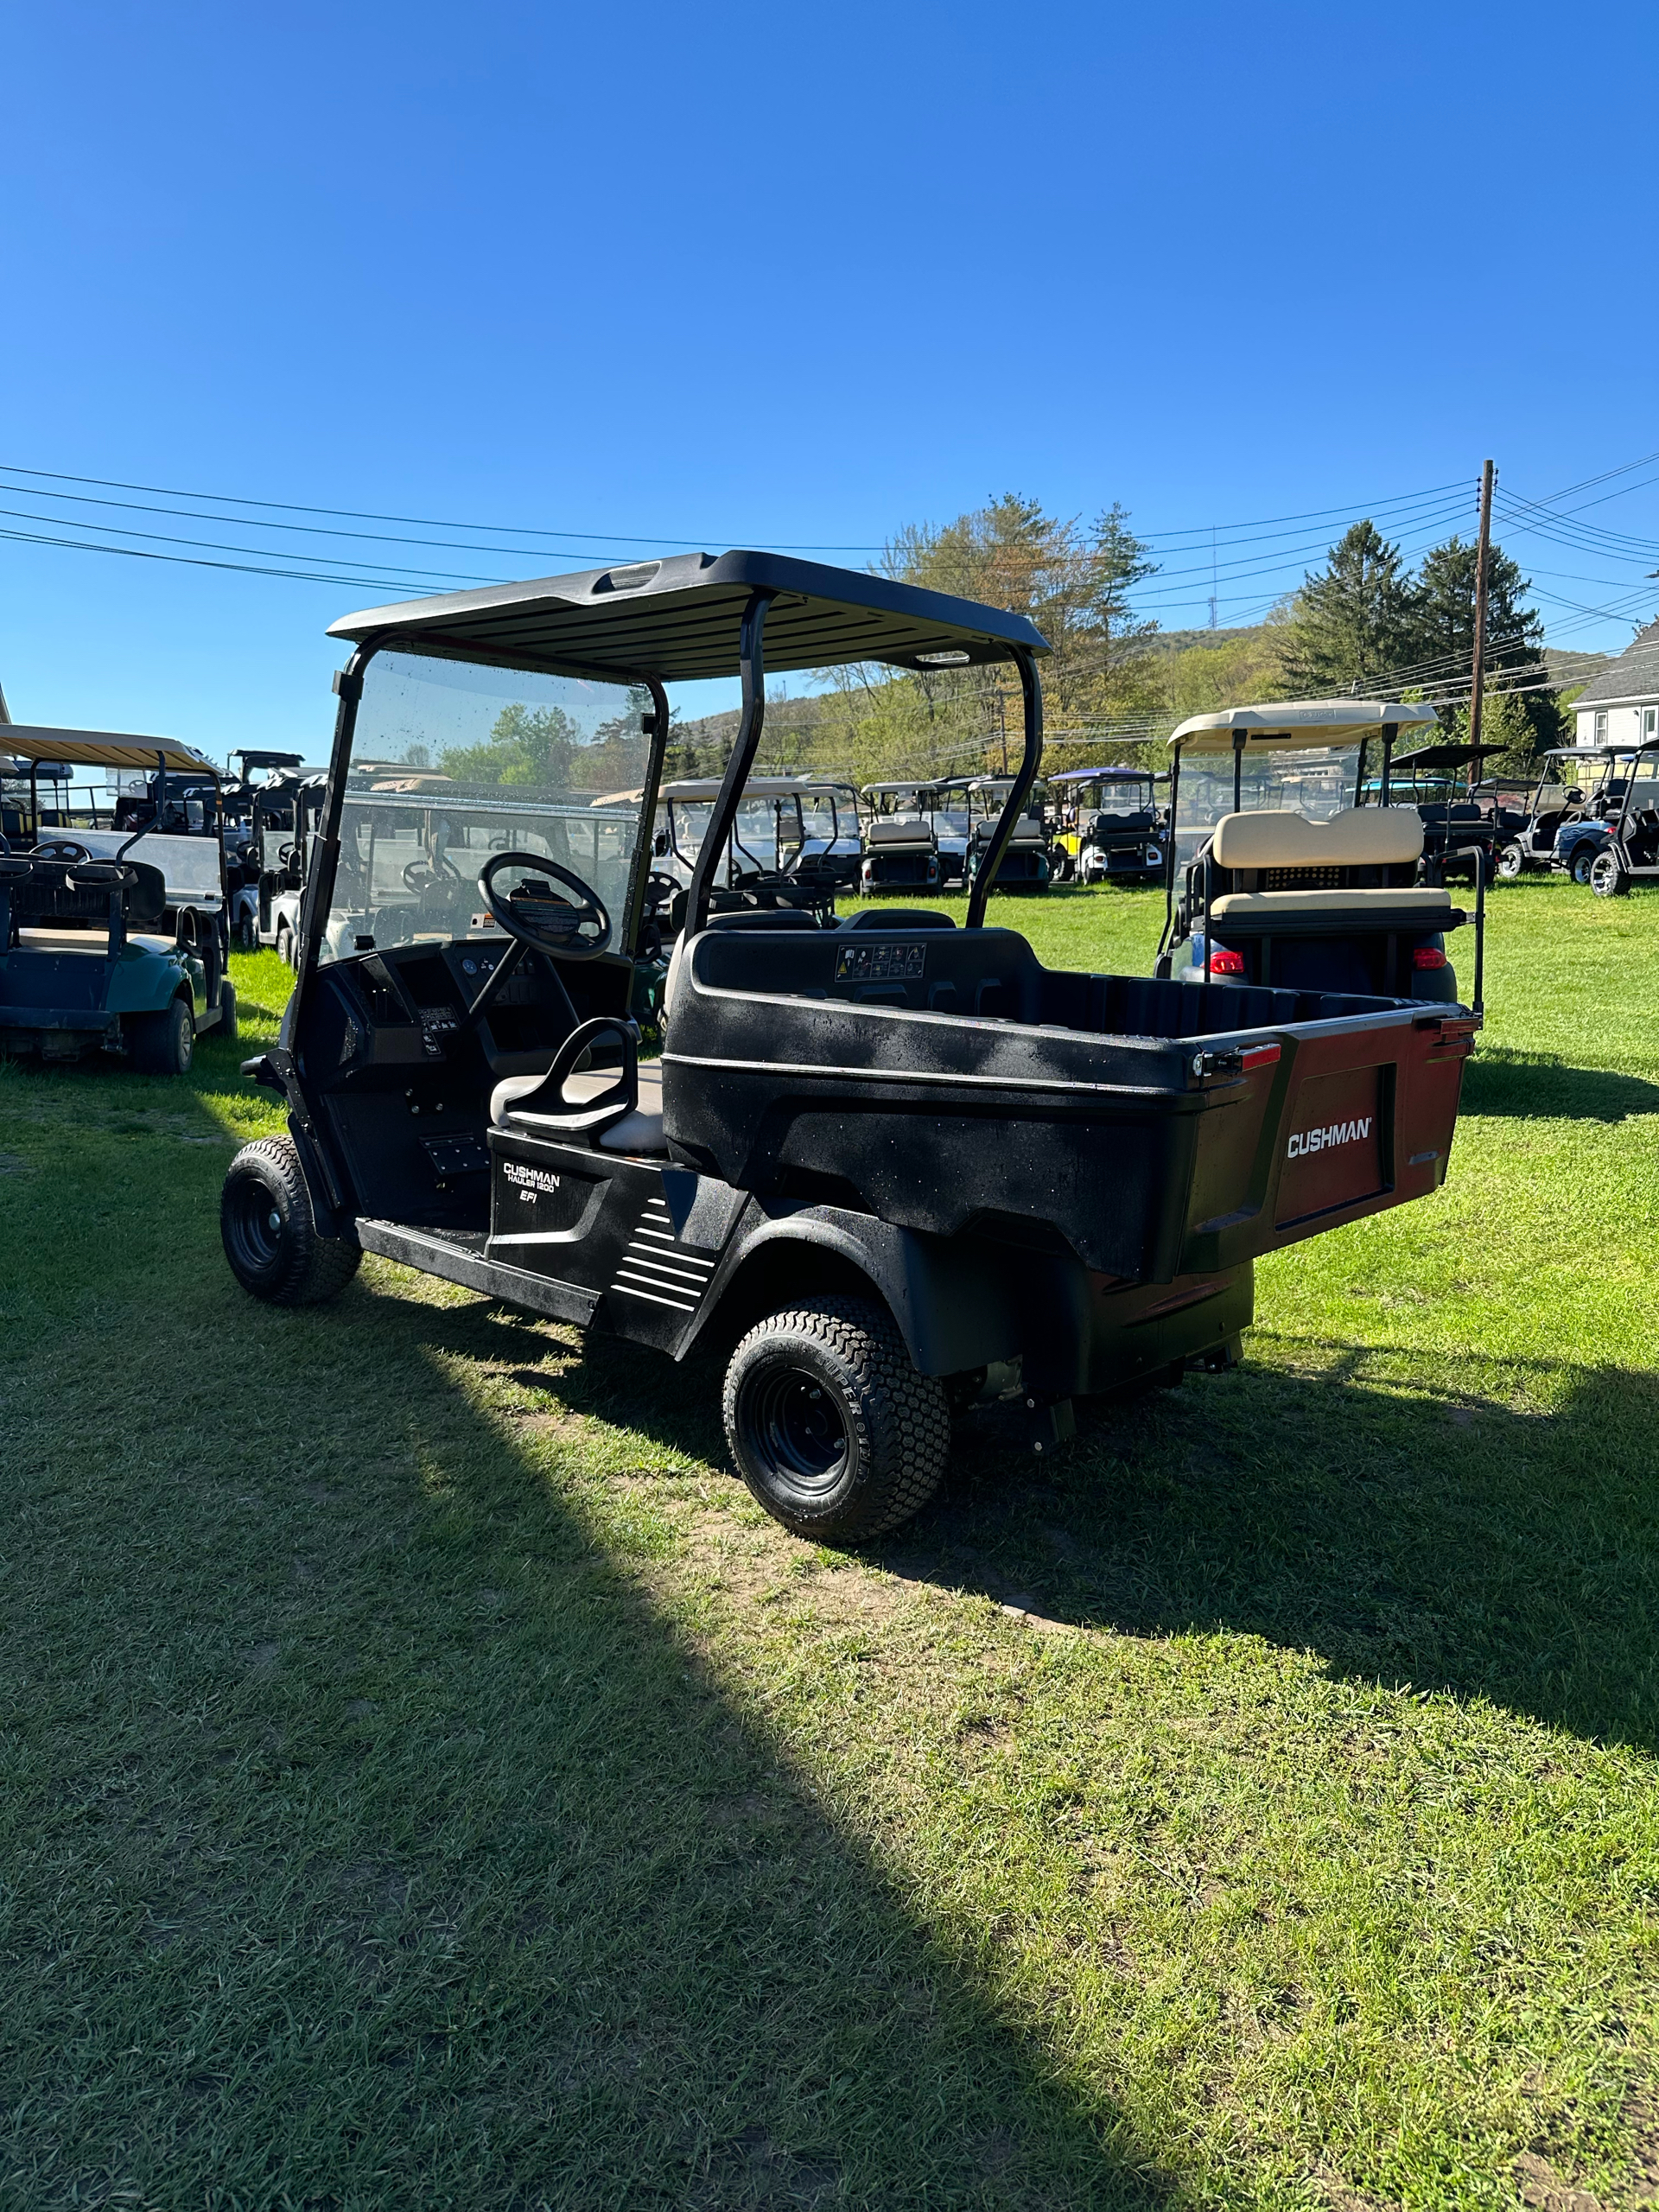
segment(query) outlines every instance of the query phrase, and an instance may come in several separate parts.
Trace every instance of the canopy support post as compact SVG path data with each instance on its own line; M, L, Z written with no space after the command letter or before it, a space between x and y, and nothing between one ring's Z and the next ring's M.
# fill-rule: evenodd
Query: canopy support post
M966 925L969 930L983 926L986 903L1006 849L1034 783L1041 760L1043 747L1043 715L1041 690L1034 657L1028 647L1016 644L1010 648L1020 677L1025 723L1025 742L1023 757L992 837L985 851L969 894Z
M715 872L732 831L740 799L753 766L765 721L764 631L766 613L774 593L767 588L753 591L744 610L740 635L740 657L742 703L740 727L690 880L683 935L688 940L706 927Z

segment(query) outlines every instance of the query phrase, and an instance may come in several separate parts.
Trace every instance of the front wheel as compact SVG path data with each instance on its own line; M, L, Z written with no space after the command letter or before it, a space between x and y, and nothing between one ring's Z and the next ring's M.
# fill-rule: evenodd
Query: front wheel
M767 1511L793 1533L829 1544L856 1543L880 1535L910 1518L934 1495L946 1469L950 1436L949 1400L941 1380L919 1375L890 1315L876 1303L853 1299L827 1298L770 1316L741 1339L728 1367L723 1394L724 1424L730 1449L748 1488Z
M162 1012L127 1017L127 1031L133 1065L138 1071L151 1075L176 1076L188 1072L192 1064L194 1047L194 1021L189 1001L181 994Z
M1519 843L1513 842L1503 847L1497 857L1497 872L1499 878L1505 880L1515 880L1522 874L1525 864L1525 855Z
M221 1197L221 1237L231 1268L244 1288L266 1302L289 1307L322 1302L336 1295L356 1273L362 1255L354 1236L331 1240L318 1235L296 1148L289 1137L261 1139L243 1147L230 1164Z
M1630 889L1630 878L1622 865L1618 853L1609 846L1596 855L1591 867L1589 877L1591 889L1598 896L1606 898L1626 895Z
M1569 868L1572 881L1581 887L1590 885L1595 855L1590 848L1581 845L1574 850Z

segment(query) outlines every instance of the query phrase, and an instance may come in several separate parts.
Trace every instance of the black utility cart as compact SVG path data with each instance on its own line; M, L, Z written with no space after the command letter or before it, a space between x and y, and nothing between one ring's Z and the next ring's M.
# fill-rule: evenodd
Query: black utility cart
M1433 742L1404 753L1386 752L1382 769L1382 805L1415 809L1423 827L1422 871L1426 884L1444 885L1449 868L1489 887L1497 874L1497 855L1512 840L1523 817L1518 809L1504 809L1496 791L1484 794L1472 788L1486 761L1507 749L1497 745L1472 747L1465 741Z
M1624 896L1635 882L1659 880L1659 741L1650 741L1627 753L1628 768L1616 811L1608 818L1608 843L1592 859L1589 880L1593 893L1601 897Z
M289 1135L244 1148L223 1191L223 1241L234 1273L256 1296L299 1305L339 1291L366 1249L563 1321L603 1330L672 1357L718 1351L731 1452L758 1498L791 1529L841 1542L891 1529L925 1502L945 1469L952 1417L978 1402L1018 1401L1040 1450L1069 1433L1074 1399L1231 1357L1251 1314L1255 1256L1436 1189L1444 1178L1476 1017L1456 1006L1046 970L1020 935L983 924L1002 849L1026 813L1041 758L1040 637L1023 618L870 576L747 551L664 560L378 609L334 626L347 640L326 808L306 885L298 979L276 1047L248 1071L286 1095ZM784 910L710 915L711 884L761 739L766 672L874 661L912 670L937 656L1018 671L1025 744L960 927L927 910L868 910L836 927ZM643 1064L628 1017L673 681L741 676L741 727L692 879L666 984L663 1058ZM475 745L507 715L558 734L546 785L436 793L416 819L353 787L352 751ZM593 808L583 751L596 745L639 786L629 804Z

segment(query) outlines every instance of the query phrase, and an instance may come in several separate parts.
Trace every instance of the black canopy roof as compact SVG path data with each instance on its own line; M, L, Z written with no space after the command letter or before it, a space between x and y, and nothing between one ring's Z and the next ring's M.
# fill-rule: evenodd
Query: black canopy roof
M1465 742L1454 741L1423 747L1413 752L1394 753L1391 765L1393 771L1405 768L1449 769L1479 761L1510 749L1506 745L1498 744L1473 747Z
M778 671L872 660L909 668L1007 661L1016 645L1040 653L1049 650L1039 632L1023 616L867 574L766 553L734 550L718 555L697 553L390 605L346 616L330 626L328 635L360 643L377 639L423 653L465 660L539 666L587 677L625 682L651 676L665 683L737 674L741 615L754 589L774 592L765 629L765 664Z

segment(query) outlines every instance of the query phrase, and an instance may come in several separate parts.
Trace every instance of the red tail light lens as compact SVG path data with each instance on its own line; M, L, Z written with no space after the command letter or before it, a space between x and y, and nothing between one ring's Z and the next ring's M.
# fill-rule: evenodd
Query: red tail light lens
M1413 969L1421 971L1444 969L1447 964L1446 956L1440 948L1421 944L1413 950Z
M1212 947L1210 953L1209 965L1211 975L1231 975L1243 976L1245 972L1245 964L1243 956L1236 950L1223 947Z

